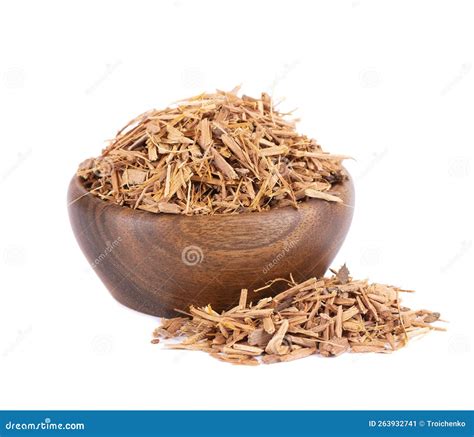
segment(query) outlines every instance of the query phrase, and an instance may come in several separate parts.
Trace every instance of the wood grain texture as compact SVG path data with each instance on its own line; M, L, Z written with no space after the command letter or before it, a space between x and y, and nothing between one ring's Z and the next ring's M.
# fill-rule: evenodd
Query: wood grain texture
M201 306L209 304L217 311L230 308L238 303L241 288L255 289L275 278L288 278L291 273L296 281L303 281L310 277L323 275L340 248L349 228L353 214L354 192L351 178L335 187L344 204L312 199L302 203L298 210L288 207L260 213L247 213L231 215L188 216L152 213L123 207L107 202L87 193L79 178L75 177L71 180L68 193L69 217L77 240L86 257L111 294L121 303L138 311L158 316L170 317L176 315L174 309L187 310L190 304ZM255 293L249 290L249 302L283 291L284 283L279 282L271 288Z

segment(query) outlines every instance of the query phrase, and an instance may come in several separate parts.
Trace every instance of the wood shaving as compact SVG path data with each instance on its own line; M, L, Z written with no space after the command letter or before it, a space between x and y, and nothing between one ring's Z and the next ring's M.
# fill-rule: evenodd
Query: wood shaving
M77 175L82 178L86 189L99 198L132 208L158 213L196 215L203 214L254 212L291 205L296 208L300 202L310 198L322 199L329 202L342 202L337 192L337 185L347 178L340 162L348 156L326 154L316 141L296 132L295 123L276 110L268 94L263 93L259 99L237 94L238 88L229 92L217 91L212 94L202 94L179 102L163 110L151 110L130 121L116 136L97 158L88 159L79 166Z
M169 348L206 351L214 358L235 364L252 365L291 361L317 354L327 357L340 355L348 351L360 353L370 352L389 353L405 346L410 338L435 330L445 330L430 324L440 319L440 313L424 310L414 311L400 305L400 293L412 291L382 284L370 284L364 280L354 281L351 276L345 264L339 271L333 271L333 277L319 279L313 278L298 284L290 281L288 289L272 298L261 299L254 305L250 300L248 289L243 289L237 306L219 314L209 306L201 308L190 307L191 317L179 317L171 319L162 319L161 324L154 332L154 340L165 339ZM174 343L184 337L181 343Z

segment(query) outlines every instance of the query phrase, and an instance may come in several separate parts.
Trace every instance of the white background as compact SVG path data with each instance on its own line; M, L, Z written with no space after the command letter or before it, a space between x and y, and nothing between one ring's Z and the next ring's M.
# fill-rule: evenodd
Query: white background
M0 408L157 409L173 408L408 409L473 408L473 364L472 197L473 179L474 51L473 2L464 1L238 1L131 1L31 2L7 0L0 7ZM314 357L290 363L248 368L223 364L201 353L167 351L148 343L158 319L130 311L113 300L82 255L71 232L66 209L66 187L79 162L96 154L121 126L138 113L205 90L230 89L241 82L247 95L270 92L277 98L286 97L281 109L299 108L300 131L315 137L327 151L355 156L347 165L356 180L357 202L351 231L333 266L347 262L354 276L418 290L404 299L407 306L437 310L449 321L447 333L432 333L393 355L345 355L335 359Z

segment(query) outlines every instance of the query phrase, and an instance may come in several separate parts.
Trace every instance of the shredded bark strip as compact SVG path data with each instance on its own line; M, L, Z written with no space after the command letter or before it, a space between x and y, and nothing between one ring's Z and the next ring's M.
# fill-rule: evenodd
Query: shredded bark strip
M263 92L260 99L245 96L239 97L237 88L229 92L218 91L213 94L202 94L177 103L163 110L151 110L130 121L117 135L97 158L88 159L79 166L77 175L83 178L86 189L92 194L117 204L156 213L187 214L205 214L251 212L289 205L297 207L298 203L308 198L317 198L332 202L342 202L337 192L337 184L346 178L341 162L346 156L325 154L316 141L296 132L294 122L275 109L269 96Z
M412 291L392 286L374 283L370 284L365 280L352 280L345 264L333 277L320 279L312 278L299 284L292 282L287 290L272 298L261 299L256 305L249 301L249 291L243 288L238 306L218 314L209 305L202 308L190 307L190 317L179 317L171 319L162 319L161 326L154 331L153 343L160 339L183 339L180 343L168 342L167 348L206 351L214 358L235 364L256 365L262 362L267 364L290 361L316 354L324 356L337 356L347 351L389 353L405 346L410 338L434 330L445 330L431 324L439 320L440 314L425 310L415 311L400 305L399 293Z

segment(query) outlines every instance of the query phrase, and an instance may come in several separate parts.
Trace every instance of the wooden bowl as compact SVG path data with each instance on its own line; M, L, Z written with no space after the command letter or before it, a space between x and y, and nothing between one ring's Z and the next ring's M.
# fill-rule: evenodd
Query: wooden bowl
M68 197L70 221L77 240L86 257L111 294L124 305L147 314L168 317L176 315L175 309L187 310L190 305L203 306L209 304L217 311L230 308L238 303L241 288L256 289L276 278L288 278L291 273L296 281L302 281L314 276L320 277L324 274L341 246L351 223L354 199L353 185L350 178L334 188L343 200L343 205L314 198L302 203L298 210L291 207L275 209L266 212L202 216L189 216L152 213L120 206L87 193L79 178L74 177L69 185ZM278 281L273 287L249 295L252 301L281 292L285 284Z

